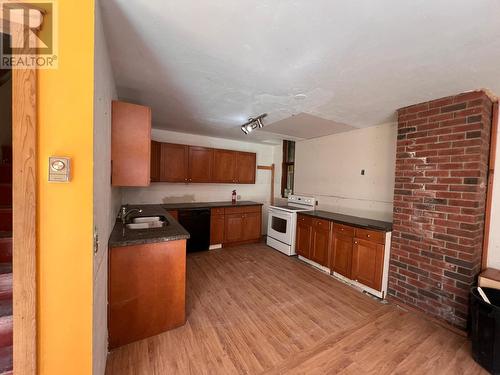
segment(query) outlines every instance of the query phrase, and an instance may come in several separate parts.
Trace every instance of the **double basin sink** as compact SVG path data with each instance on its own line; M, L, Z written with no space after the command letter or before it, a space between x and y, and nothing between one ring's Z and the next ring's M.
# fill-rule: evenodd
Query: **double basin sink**
M140 229L144 229L161 228L169 224L164 216L150 216L146 217L137 217L132 219L130 223L124 225L128 229L136 230Z

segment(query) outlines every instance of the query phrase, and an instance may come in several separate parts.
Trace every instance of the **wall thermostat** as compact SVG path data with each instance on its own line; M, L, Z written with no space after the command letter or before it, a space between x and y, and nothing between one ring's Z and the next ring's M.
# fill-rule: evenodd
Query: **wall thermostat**
M70 178L70 159L65 157L49 157L49 182L69 182Z

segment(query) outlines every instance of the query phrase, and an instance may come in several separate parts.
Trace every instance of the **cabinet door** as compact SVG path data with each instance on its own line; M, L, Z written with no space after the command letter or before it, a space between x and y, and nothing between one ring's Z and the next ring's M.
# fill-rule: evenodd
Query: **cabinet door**
M331 232L330 227L331 227L330 222L323 220L313 220L313 238L310 259L317 263L326 267L328 266L328 262L330 245Z
M302 256L306 258L310 258L310 254L312 238L312 232L313 230L311 222L303 218L299 217L297 225L296 240L296 250L297 254Z
M213 155L213 149L209 148L189 146L189 165L188 182L211 182L212 177Z
M161 143L156 141L151 141L151 159L150 176L151 182L156 182L160 181L160 171L161 149Z
M150 182L151 142L151 111L149 107L127 103L119 101L112 101L112 134L111 139L112 181L112 186L148 186Z
M230 214L225 216L225 225L224 232L225 242L235 242L240 241L243 237L243 219L242 214Z
M236 183L236 172L237 152L229 150L214 149L214 158L212 178L212 182L225 183Z
M224 241L224 230L225 220L224 215L211 215L210 243L211 245L222 244Z
M348 278L351 278L352 257L353 251L353 239L352 237L336 233L335 232L334 237L332 264L331 268L336 272Z
M354 241L351 278L363 284L376 290L381 290L382 277L384 254L384 245L373 242L355 238Z
M236 182L242 184L254 184L256 175L256 153L239 152L237 153L236 174Z
M261 212L255 212L253 213L247 213L243 214L243 236L242 240L255 240L260 238L261 234Z
M176 144L162 143L161 146L160 179L163 182L187 182L188 178L188 146Z

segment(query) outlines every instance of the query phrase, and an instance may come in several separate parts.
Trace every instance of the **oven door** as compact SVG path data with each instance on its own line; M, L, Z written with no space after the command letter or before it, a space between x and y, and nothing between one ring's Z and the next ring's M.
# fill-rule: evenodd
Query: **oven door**
M267 235L277 240L286 244L291 245L292 241L292 231L293 227L292 222L292 218L293 214L284 211L273 209L269 209L268 224L268 231Z

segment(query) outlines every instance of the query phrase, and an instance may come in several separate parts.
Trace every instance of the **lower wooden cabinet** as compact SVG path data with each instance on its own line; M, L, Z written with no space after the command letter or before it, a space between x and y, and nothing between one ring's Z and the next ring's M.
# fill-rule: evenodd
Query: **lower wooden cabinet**
M185 308L186 256L186 240L175 241L110 248L109 252L108 295L108 318L109 348L111 349L143 339L183 325L186 318Z
M382 291L382 277L384 268L385 238L384 232L351 227L347 225L334 223L326 220L311 217L307 215L297 214L296 249L297 254L329 269L345 277L378 291Z
M211 223L210 244L213 245L223 244L224 246L228 246L242 243L255 242L259 241L261 237L262 215L262 211L261 206L244 206L240 207L216 208L211 209Z
M310 259L319 264L326 267L328 266L329 255L330 251L331 241L331 222L326 220L314 219L313 221L312 240L312 244L310 254Z
M335 233L334 237L333 250L333 254L331 264L331 269L340 274L348 278L351 278L351 272L353 249L353 237L346 235Z
M211 218L210 241L210 245L223 244L224 240L225 218L223 214L217 214L215 209L211 209Z
M306 258L310 258L311 245L312 239L312 219L309 217L303 215L299 215L297 221L296 244L296 250L297 254Z
M355 238L354 243L353 250L351 278L352 279L376 290L381 290L384 258L384 245L371 241Z

